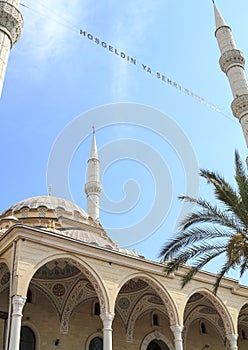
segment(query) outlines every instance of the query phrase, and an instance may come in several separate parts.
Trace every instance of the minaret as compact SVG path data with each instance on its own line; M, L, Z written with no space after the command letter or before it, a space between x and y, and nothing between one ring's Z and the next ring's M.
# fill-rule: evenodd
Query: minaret
M85 187L85 192L87 196L87 211L90 217L92 217L95 221L99 221L99 203L100 195L102 191L102 186L100 180L100 163L98 158L98 154L95 135L95 131L93 126L93 136L91 149L90 158L88 161L87 176L87 181Z
M23 19L21 14L18 9L20 4L20 0L0 0L0 97L1 95L4 81L5 73L8 61L9 54L12 47L18 40L20 38L23 25Z
M232 111L234 116L238 118L240 123L242 127L247 146L248 146L248 86L246 77L244 69L245 63L245 59L243 54L241 51L237 50L235 42L233 38L231 28L227 25L222 17L213 0L214 7L216 27L215 36L216 36L221 53L221 56L219 61L221 69L228 77L234 99L231 105Z

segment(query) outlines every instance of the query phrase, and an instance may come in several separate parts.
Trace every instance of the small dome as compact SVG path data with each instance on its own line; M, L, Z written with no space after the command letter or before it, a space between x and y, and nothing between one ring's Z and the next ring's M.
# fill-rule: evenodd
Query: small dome
M82 241L89 244L93 245L110 249L114 249L114 243L106 236L102 237L92 232L80 229L76 229L72 228L72 229L67 228L59 231L68 237Z
M25 208L32 210L38 209L40 207L45 207L49 210L56 210L63 209L67 212L69 213L73 213L77 212L83 216L83 217L88 218L88 214L81 208L77 205L65 199L52 196L38 196L34 197L28 198L13 205L5 211L5 213L9 211L13 213L20 211Z
M19 221L19 219L17 217L13 216L8 216L4 218L6 220Z

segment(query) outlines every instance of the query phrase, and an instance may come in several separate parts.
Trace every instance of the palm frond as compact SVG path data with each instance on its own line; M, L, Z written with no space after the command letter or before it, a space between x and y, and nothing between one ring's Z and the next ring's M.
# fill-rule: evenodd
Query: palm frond
M214 192L217 199L225 206L227 211L237 216L242 223L246 226L247 218L247 211L248 210L244 211L241 205L241 199L239 195L225 179L217 173L206 170L201 170L200 175L206 179L210 183L214 186Z
M195 274L200 270L208 263L213 259L219 256L223 253L223 249L221 250L222 249L218 250L214 253L207 253L203 255L200 261L199 259L197 263L196 261L195 264L190 268L189 272L185 274L182 279L182 283L181 284L182 288L187 284L188 284Z
M217 205L205 200L201 198L195 198L188 196L180 196L179 199L183 200L195 205L197 208L184 218L180 224L180 232L163 246L159 254L162 261L166 262L165 269L165 274L168 275L187 263L192 263L192 265L186 274L182 277L182 287L186 285L193 277L196 273L212 260L225 253L226 260L217 276L214 286L214 293L216 293L223 277L231 269L239 269L240 277L248 268L248 178L244 167L237 152L235 154L235 170L236 190L221 176L216 172L205 170L201 170L200 174L207 182L213 186L215 196L218 202Z
M242 199L241 204L243 211L247 213L248 211L248 179L245 168L244 167L242 163L239 155L237 151L235 151L235 170L236 172L235 179L238 186L238 191L241 198ZM246 227L248 226L247 224Z
M237 225L245 227L242 221L240 221L239 217L236 217L229 215L221 210L215 205L212 205L208 202L204 200L200 199L195 200L194 198L187 196L181 196L178 198L188 202L197 204L201 208L204 210L194 212L188 215L180 222L179 226L183 231L189 227L194 224L207 222L214 223L236 230Z
M181 231L174 239L170 240L167 244L163 246L158 256L164 261L171 258L171 256L176 256L177 252L182 250L186 247L196 243L197 242L215 240L218 238L222 239L225 238L229 238L229 239L233 236L232 232L215 227L211 227L197 228L196 227L185 231Z

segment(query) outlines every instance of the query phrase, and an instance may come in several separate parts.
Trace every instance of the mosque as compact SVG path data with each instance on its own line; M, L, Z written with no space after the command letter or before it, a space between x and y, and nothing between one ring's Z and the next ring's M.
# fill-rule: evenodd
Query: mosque
M187 269L187 265L173 275L165 277L163 271L163 264L155 261L149 261L135 252L119 248L108 236L101 224L99 216L99 202L102 189L100 181L100 161L98 157L95 134L92 143L88 164L87 181L85 187L87 199L87 212L75 204L64 199L51 196L41 196L26 199L11 206L0 217L0 349L9 350L51 350L55 349L72 350L203 350L248 350L248 287L242 286L235 280L224 278L216 297L212 292L216 275L203 271L199 272L185 288L181 289L180 278ZM220 66L229 78L234 98L232 105L233 113L240 121L247 140L248 96L248 88L244 70L244 57L236 47L231 32L214 4L216 24L216 36L221 52ZM2 86L9 53L12 46L20 37L22 26L22 17L19 9L19 0L2 0L0 4L0 86Z

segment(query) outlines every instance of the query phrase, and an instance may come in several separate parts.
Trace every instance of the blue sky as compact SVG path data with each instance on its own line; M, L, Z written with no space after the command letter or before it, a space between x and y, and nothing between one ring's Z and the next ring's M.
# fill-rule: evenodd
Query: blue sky
M196 194L198 190L197 166L217 170L232 182L235 148L245 160L247 150L240 125L231 114L230 107L232 96L227 78L220 70L218 62L220 56L214 33L214 18L212 2L195 0L183 1L153 0L101 1L71 0L69 5L67 0L22 0L21 10L24 17L24 30L20 40L11 51L0 105L1 125L1 159L2 163L1 186L1 212L12 204L28 197L47 194L47 189L51 179L54 195L65 196L86 209L86 204L84 192L85 172L91 139L91 126L95 124L100 157L104 166L102 177L104 188L101 216L102 223L113 239L118 240L151 259L156 259L161 245L175 232L177 220L182 210L182 204L176 198L183 193ZM233 31L237 46L248 58L247 25L248 2L244 0L217 0L216 4ZM220 108L221 113L209 107L157 78L157 71ZM80 29L105 42L109 48L105 48L79 33ZM201 181L198 189L201 196L212 199L211 190ZM68 164L66 169L59 163L67 157ZM67 182L68 192L58 185ZM136 65L126 59L127 55L136 60ZM130 236L134 226L139 234ZM119 238L118 228L125 239ZM120 57L121 52L125 53L125 59Z

